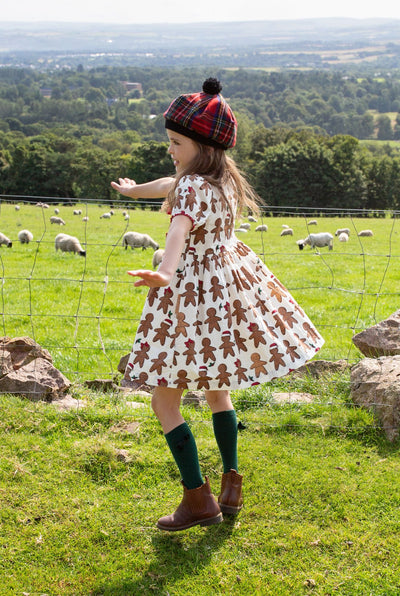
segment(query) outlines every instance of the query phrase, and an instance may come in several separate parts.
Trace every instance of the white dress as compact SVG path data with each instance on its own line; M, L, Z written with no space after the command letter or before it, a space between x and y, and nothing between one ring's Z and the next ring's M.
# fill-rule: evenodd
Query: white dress
M234 235L235 197L227 190L226 195L229 205L221 199L219 191L199 176L187 176L181 179L176 191L177 201L170 217L185 214L192 220L193 226L190 232L176 272L168 287L150 289L148 294L124 377L148 385L188 389L240 389L260 384L285 375L308 361L319 351L324 341L307 316L286 289L253 251Z

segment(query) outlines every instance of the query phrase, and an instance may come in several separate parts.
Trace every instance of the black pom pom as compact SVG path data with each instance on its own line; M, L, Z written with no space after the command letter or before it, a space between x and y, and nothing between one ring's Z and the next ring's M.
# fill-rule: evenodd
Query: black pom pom
M203 84L203 92L211 95L215 95L221 92L222 91L222 87L219 81L215 78L208 78Z

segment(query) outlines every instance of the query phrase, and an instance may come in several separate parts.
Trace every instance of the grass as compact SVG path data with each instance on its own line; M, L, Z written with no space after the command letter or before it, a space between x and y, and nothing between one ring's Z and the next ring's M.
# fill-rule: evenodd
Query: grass
M0 293L1 333L12 337L29 335L52 353L55 365L71 380L115 375L120 357L130 351L146 293L144 288L134 288L125 271L134 268L151 267L152 251L124 250L121 245L122 234L129 229L150 233L159 244L163 247L169 218L158 212L130 209L130 222L125 221L119 208L111 220L99 219L107 207L91 203L78 205L89 218L87 223L72 214L73 206L60 206L60 214L67 223L62 229L49 223L52 211L24 204L17 213L12 204L2 203L0 211L0 229L14 241L12 249L0 248L0 276L4 279ZM307 228L307 217L280 216L264 218L270 230L262 235L252 230L241 238L258 253L263 255L268 266L288 288L327 340L318 357L331 360L342 358L357 359L358 353L350 342L353 334L387 317L398 308L400 275L397 264L400 253L400 236L398 220L388 217L380 219L346 217L338 218L318 217L318 226ZM350 241L345 245L335 241L334 250L321 249L320 254L308 249L299 251L294 240L305 237L309 231L334 231L339 227L349 227L351 231ZM61 231L77 236L88 252L86 259L77 255L56 253L54 249L54 237ZM17 240L18 230L29 228L34 233L34 243L22 246ZM373 228L374 238L358 238L356 232L364 228ZM283 222L294 229L294 237L280 237Z
M78 413L58 413L51 404L31 404L16 397L1 396L0 516L1 520L0 595L23 594L102 596L166 595L183 596L193 591L209 596L254 594L277 596L323 595L396 596L399 592L399 489L400 458L397 446L386 443L374 425L371 415L348 406L346 384L337 383L335 407L328 403L332 395L307 406L273 404L273 384L267 401L257 400L254 395L235 395L235 403L243 429L239 435L240 469L244 476L245 506L238 518L227 518L221 525L168 534L155 529L156 518L175 509L181 498L179 478L161 432L148 407L133 411L122 397L111 398L95 392L84 395L87 406ZM209 411L182 408L197 438L203 472L208 475L214 492L218 492L221 465L213 437ZM327 391L323 381L300 381L321 396ZM129 432L128 423L136 423Z

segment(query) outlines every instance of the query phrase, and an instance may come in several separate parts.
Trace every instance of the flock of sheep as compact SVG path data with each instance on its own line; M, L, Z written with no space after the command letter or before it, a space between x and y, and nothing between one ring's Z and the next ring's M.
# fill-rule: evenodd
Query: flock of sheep
M328 247L331 251L333 248L333 242L334 236L328 232L322 232L320 233L311 233L304 239L299 239L296 242L300 250L303 250L305 246L309 245L312 248ZM338 238L339 242L348 242L350 235L350 229L348 228L336 229L335 236ZM282 224L282 230L279 236L293 236L294 233L292 228L285 224ZM235 231L237 233L246 233L251 227L251 223L246 222L241 224ZM372 237L373 233L370 229L358 231L358 237ZM255 228L255 232L267 232L269 227L265 224L259 225ZM311 220L307 222L307 226L317 225L317 220ZM255 223L256 219L250 215L248 218L249 222Z

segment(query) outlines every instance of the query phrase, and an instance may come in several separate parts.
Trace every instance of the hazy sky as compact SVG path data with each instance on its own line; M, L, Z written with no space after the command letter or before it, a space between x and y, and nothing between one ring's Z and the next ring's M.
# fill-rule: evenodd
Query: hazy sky
M175 23L215 21L229 21L291 19L326 17L341 17L364 18L376 17L400 19L400 2L395 0L328 0L226 0L217 2L213 0L153 0L70 0L66 2L58 2L54 0L19 0L15 1L5 0L2 4L0 21L50 21L137 24L166 22Z

